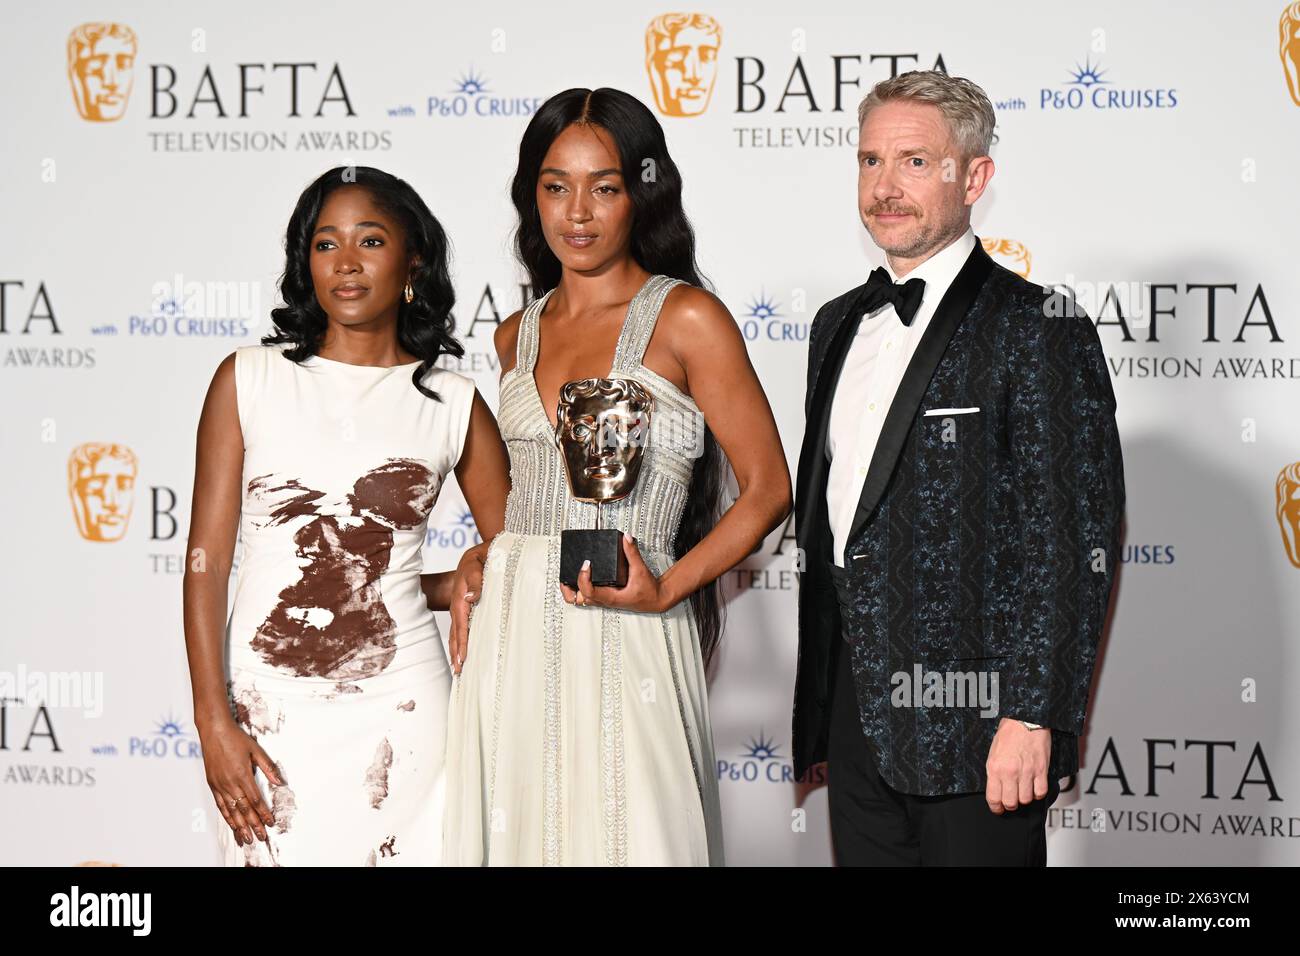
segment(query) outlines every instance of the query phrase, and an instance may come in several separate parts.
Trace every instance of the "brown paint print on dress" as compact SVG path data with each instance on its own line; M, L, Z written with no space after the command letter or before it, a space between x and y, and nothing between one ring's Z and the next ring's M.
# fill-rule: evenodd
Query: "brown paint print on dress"
M251 736L256 737L265 734L273 734L279 732L283 724L284 718L283 712L278 706L274 708L259 691L251 679L242 674L234 680L228 682L228 691L234 717L238 726Z
M389 793L388 772L393 762L393 751L389 740L385 737L377 747L372 763L365 773L364 787L372 808L379 809Z
M276 868L281 866L277 859L268 833L268 840L264 843L256 838L252 843L247 843L242 846L244 861L244 867L263 867L269 865Z
M273 826L275 831L281 834L287 833L292 824L294 816L297 810L295 794L287 783L280 785L271 784L272 798L272 812L274 820ZM278 774L283 781L284 775L282 767L277 763L276 768Z
M378 580L388 568L395 529L412 530L424 523L437 498L442 480L419 460L393 457L359 477L343 500L326 501L326 493L303 485L300 480L264 475L249 480L248 496L274 503L266 527L306 518L293 536L302 578L280 591L278 603L254 635L251 644L266 662L304 677L324 677L346 682L383 672L395 655L396 626L384 603Z

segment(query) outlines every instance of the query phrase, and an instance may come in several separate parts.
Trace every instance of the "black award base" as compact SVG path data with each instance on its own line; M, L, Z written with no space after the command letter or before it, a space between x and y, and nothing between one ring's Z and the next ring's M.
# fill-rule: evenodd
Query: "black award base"
M627 584L628 564L622 541L622 532L615 528L600 529L566 529L561 532L560 582L576 590L578 585L578 577L583 561L589 559L592 585L597 586L623 587Z

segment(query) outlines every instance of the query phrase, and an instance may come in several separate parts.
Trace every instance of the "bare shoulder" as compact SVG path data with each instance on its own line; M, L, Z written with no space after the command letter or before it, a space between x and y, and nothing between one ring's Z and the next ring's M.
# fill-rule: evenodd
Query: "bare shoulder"
M693 350L704 344L722 345L739 337L739 329L729 310L715 294L702 288L682 283L670 290L664 301L659 319L675 346L683 347L689 344Z
M516 346L522 317L524 310L520 309L514 312L499 324L494 333L494 346L498 356L501 374L507 372L514 366L516 359Z
M222 434L232 429L237 433L240 429L238 414L238 401L236 381L236 364L238 351L229 354L218 364L204 398L200 418L200 434L215 428Z
M228 393L233 396L235 387L237 351L229 354L220 362L215 371L209 388L212 393Z

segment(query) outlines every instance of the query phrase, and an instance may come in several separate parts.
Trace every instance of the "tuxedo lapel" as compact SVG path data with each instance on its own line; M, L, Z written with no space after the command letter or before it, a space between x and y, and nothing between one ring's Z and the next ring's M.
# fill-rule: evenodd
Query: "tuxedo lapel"
M888 412L875 448L847 540L853 540L877 506L898 462L898 458L934 372L958 326L970 309L993 267L992 261L977 239L973 250L941 300L921 339L901 380Z
M816 517L809 509L817 507L825 508L825 485L827 466L825 453L834 389L856 331L861 311L862 286L847 297L847 305L835 319L837 324L828 332L830 339L817 371L805 426L796 482L796 543L807 552L809 531ZM813 489L821 489L820 493L812 494Z

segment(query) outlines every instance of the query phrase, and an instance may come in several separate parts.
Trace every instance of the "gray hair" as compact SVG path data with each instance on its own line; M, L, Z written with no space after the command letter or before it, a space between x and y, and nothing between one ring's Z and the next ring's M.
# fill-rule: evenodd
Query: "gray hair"
M877 83L858 106L858 120L860 129L871 109L895 100L935 105L945 117L953 140L965 159L988 155L991 145L996 118L991 102L983 90L976 83L961 77L951 77L939 71L909 71Z

